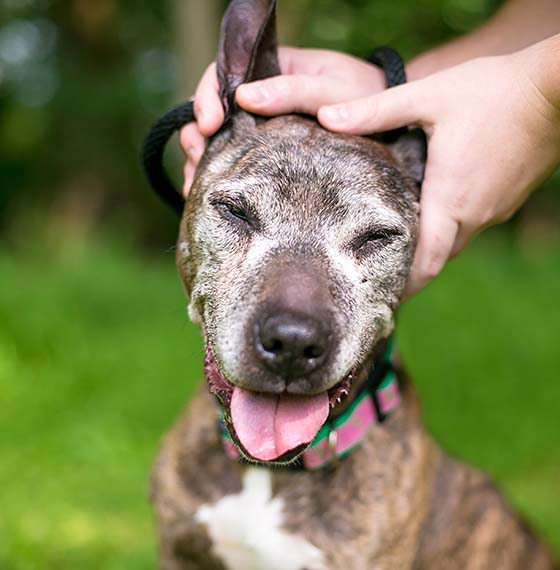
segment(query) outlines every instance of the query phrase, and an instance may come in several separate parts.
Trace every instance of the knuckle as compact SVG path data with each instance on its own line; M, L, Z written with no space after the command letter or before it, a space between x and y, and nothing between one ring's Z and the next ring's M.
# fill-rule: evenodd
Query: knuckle
M291 96L292 105L296 111L305 113L316 114L320 104L324 101L325 97L321 95L321 90L320 85L321 81L319 78L306 75L300 75L298 81L293 84L293 90Z
M445 257L438 253L436 254L431 254L422 266L421 274L424 282L430 281L436 277L441 271L445 263Z
M189 124L182 128L179 135L180 144L185 152L189 151L193 147L195 138L196 138L197 128L195 124Z
M418 265L418 272L423 280L426 282L433 279L440 273L446 262L449 256L454 239L450 243L447 235L442 234L433 236L429 243L425 245L420 253L420 257Z
M298 84L301 84L301 81L298 76L292 75L287 75L283 76L279 76L271 79L269 83L271 91L275 91L279 96L284 98L289 97L294 93L298 93Z
M406 292L407 296L413 295L421 290L429 283L430 279L423 274L419 269L416 269L410 276L408 280L406 288Z
M379 98L375 96L370 96L372 97L367 97L362 100L362 104L360 108L361 113L365 119L369 122L374 122L377 118L379 114L380 109L380 105Z
M516 209L505 209L499 211L492 215L489 211L488 214L484 221L484 226L490 225L494 223L504 223L510 220L515 213Z
M471 226L478 228L484 227L494 222L499 222L506 221L510 217L505 213L496 215L488 209L486 209L475 219L471 219Z
M470 196L466 193L460 192L462 193L456 193L451 200L449 206L449 212L452 217L456 219L463 219L467 218L469 209L471 208L470 200Z
M201 116L202 112L200 101L202 98L197 95L194 100L193 105L193 111L195 118L197 118Z
M194 165L198 165L200 161L205 150L205 145L201 142L192 147L191 150L189 157L193 163Z
M403 89L400 93L402 107L408 110L409 113L416 115L420 115L420 111L425 109L429 109L429 107L424 100L421 95L422 94L413 93L409 90L405 90Z
M465 206L458 218L461 219L461 226L472 233L482 228L497 222L506 221L510 216L504 212L503 215L495 212L493 208L491 208L486 205L481 205L480 207L472 208Z

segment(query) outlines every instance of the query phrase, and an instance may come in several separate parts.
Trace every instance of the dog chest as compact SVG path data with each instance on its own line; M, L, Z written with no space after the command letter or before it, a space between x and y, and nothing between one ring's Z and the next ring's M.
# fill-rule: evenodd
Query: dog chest
M212 547L215 554L220 557L229 570L324 570L326 567L323 554L319 549L303 537L289 533L283 527L283 499L272 497L271 474L266 469L250 468L245 473L241 492L225 496L215 503L202 505L197 511L195 517L197 521L204 524L212 541Z

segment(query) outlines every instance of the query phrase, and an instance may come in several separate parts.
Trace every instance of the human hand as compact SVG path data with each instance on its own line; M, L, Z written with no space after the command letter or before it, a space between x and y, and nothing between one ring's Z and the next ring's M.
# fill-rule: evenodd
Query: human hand
M407 297L414 294L438 274L448 259L460 252L472 237L487 226L507 220L521 205L532 190L560 164L560 107L557 100L547 96L547 87L559 64L554 62L559 47L547 54L537 45L507 56L475 59L407 84L345 104L320 108L317 119L328 129L339 132L365 134L416 124L424 128L428 137L428 159L422 189L418 245L406 292Z
M382 90L385 86L383 74L379 69L363 60L336 51L290 48L280 48L279 57L282 75L240 86L236 93L236 99L241 108L254 113L269 116L297 112L315 115L321 106L356 99ZM210 64L196 89L194 107L197 122L186 126L181 130L180 141L187 158L184 170L184 196L188 193L196 168L204 150L204 138L214 134L222 124L224 117L222 105L219 96L215 64Z

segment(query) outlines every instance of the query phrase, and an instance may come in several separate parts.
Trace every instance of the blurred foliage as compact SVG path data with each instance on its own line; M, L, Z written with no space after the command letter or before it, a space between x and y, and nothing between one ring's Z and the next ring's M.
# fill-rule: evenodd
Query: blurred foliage
M367 55L376 45L390 45L398 49L407 59L435 45L472 29L483 23L500 3L495 0L425 0L418 2L407 0L351 0L347 1L335 0L290 0L286 3L300 11L295 19L301 39L298 43L307 46L317 46L344 51L360 56Z
M0 24L0 130L1 180L0 214L13 220L33 208L42 210L45 216L77 217L85 226L110 216L133 232L153 228L155 198L149 194L139 168L139 147L148 124L167 104L176 82L177 56L170 50L166 3L151 1L78 0L64 1L31 0L3 0ZM171 240L174 229L163 208L155 210L159 231L168 228L167 239Z
M150 122L175 100L186 94L177 94L179 69L189 69L179 61L189 55L174 53L171 22L173 2L98 0L0 0L0 225L25 236L29 209L39 210L45 223L69 224L85 233L106 220L127 228L127 233L144 242L171 243L174 238L174 219L149 191L139 166L139 147ZM378 44L392 44L409 57L482 23L496 7L496 0L360 0L280 0L281 33L289 41L299 45L333 48L364 56ZM559 200L548 192L545 203ZM214 0L225 7L225 0Z
M155 537L147 495L149 472L159 441L185 403L201 373L203 352L198 332L187 320L183 293L172 262L172 252L158 258L140 257L118 237L80 245L67 243L62 247L33 246L9 251L0 247L0 490L0 568L12 570L141 570L155 567ZM427 425L449 451L491 472L514 503L560 553L560 463L557 365L558 319L552 308L560 280L560 250L558 245L519 255L504 238L487 235L448 267L439 281L402 308L397 342L420 390Z

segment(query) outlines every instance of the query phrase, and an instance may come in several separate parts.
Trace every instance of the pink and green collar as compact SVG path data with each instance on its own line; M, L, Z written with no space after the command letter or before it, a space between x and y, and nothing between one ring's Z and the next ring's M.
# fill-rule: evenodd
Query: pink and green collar
M290 468L297 469L315 470L325 466L334 464L347 456L362 442L371 426L380 423L398 407L401 401L398 383L391 359L393 343L389 338L385 352L375 364L363 388L341 415L329 420L321 427L314 440L302 454L296 463L290 464ZM226 454L233 459L240 460L241 456L224 425L223 417L220 423L220 431Z

